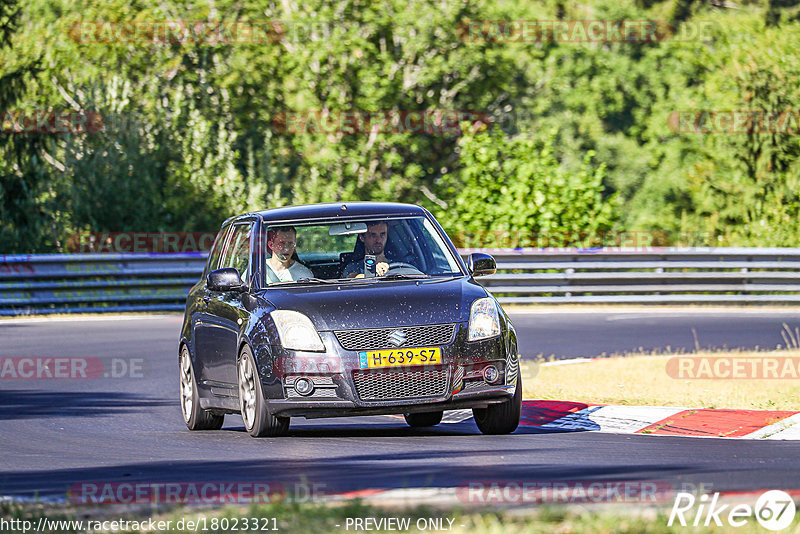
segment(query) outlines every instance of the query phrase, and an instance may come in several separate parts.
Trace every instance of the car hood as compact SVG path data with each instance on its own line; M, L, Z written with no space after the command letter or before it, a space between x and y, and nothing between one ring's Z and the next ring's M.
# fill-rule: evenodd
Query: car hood
M468 321L470 308L473 301L487 295L483 287L466 277L451 279L439 279L362 282L322 285L271 288L264 291L262 296L278 309L286 309L298 311L308 316L319 331L451 323Z

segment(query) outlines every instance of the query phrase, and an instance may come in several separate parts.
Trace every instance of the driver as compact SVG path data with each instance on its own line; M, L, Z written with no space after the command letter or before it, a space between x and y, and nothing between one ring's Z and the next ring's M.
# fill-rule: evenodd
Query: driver
M386 222L372 222L367 224L367 233L359 234L358 239L363 242L366 254L375 256L376 264L376 276L382 276L386 275L389 269L389 261L385 254L385 250L388 226ZM349 278L361 278L365 276L364 273L365 266L363 258L350 262L344 269L342 276Z
M267 282L272 283L292 281L304 278L313 278L313 273L306 267L295 260L296 236L296 229L290 226L270 228L267 233L267 247L273 254L267 261Z

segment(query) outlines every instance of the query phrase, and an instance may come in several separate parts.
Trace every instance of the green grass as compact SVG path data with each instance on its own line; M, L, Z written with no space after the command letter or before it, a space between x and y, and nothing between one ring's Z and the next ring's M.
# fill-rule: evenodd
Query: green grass
M668 406L695 408L755 409L766 410L800 410L800 379L673 379L667 372L666 366L669 359L680 355L636 355L595 359L591 362L542 367L541 362L523 362L522 371L525 399L550 399L601 404ZM800 357L800 349L760 352L701 352L687 356L716 358L723 357L748 358L779 357Z
M211 509L184 508L152 516L114 511L98 507L88 511L71 508L47 507L40 505L0 505L0 512L3 518L26 518L36 523L42 515L50 519L57 517L87 520L87 513L92 521L123 519L172 521L173 527L156 532L179 534L198 532L217 534L235 532L230 526L236 518L258 518L261 525L277 526L278 531L300 534L338 533L354 532L354 528L346 529L348 518L409 518L410 528L401 532L425 532L415 527L418 519L442 519L444 525L449 525L448 519L452 520L452 532L461 534L584 533L608 533L673 532L677 530L693 532L727 532L731 528L684 528L667 526L669 509L630 505L578 506L544 506L498 510L435 509L430 507L400 508L378 508L356 500L337 504L277 503L247 507L230 507ZM174 528L180 520L201 522L204 517L206 530L191 530ZM755 520L751 518L745 527L737 528L736 532L748 533L760 531ZM800 532L800 524L797 519L785 532ZM62 530L57 532L85 533L84 530ZM223 518L228 518L228 529L222 528ZM217 528L212 528L212 517L219 521ZM24 534L18 530L4 530L10 534ZM378 529L371 532L393 532L387 529ZM125 530L120 532L146 532L143 530ZM270 529L259 532L275 532Z

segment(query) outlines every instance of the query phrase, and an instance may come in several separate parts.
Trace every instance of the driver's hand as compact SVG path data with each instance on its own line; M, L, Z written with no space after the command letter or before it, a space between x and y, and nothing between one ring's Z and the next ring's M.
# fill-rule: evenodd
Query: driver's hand
M389 270L389 264L385 262L379 262L376 266L376 274L379 276L383 276L387 274Z

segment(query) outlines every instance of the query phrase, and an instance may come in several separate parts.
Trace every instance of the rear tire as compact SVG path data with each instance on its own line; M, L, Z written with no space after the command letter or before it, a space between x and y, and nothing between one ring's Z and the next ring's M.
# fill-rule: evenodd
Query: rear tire
M408 425L413 428L424 427L430 427L438 425L441 421L443 416L443 411L439 411L435 412L413 413L403 414Z
M189 351L187 346L183 345L181 349L179 365L180 402L184 420L189 430L217 430L221 428L224 420L224 416L214 414L200 407L197 385Z
M240 409L246 430L252 437L274 437L283 436L287 434L291 418L274 416L269 412L263 393L260 380L251 349L245 346L241 352L237 366L238 374Z
M521 377L518 377L514 396L510 399L501 403L489 405L487 408L473 408L473 415L476 423L480 431L484 434L498 435L511 433L518 428L521 415L522 389L522 384Z

